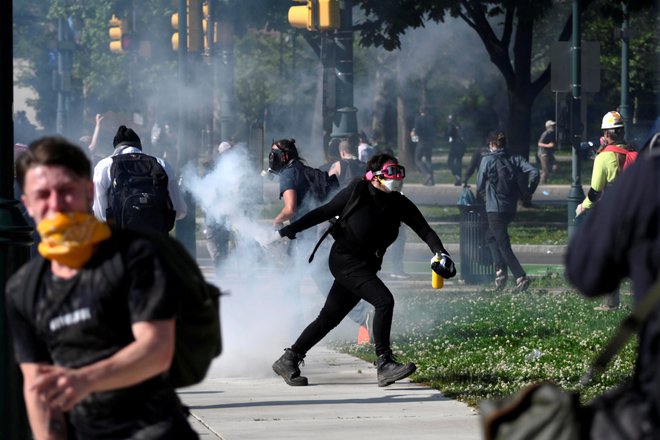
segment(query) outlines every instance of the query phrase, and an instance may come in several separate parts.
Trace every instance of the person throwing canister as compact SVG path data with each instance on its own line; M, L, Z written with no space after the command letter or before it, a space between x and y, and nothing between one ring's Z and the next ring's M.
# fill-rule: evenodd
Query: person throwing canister
M292 386L308 385L308 379L302 375L299 367L309 350L338 325L352 308L362 299L374 305L373 333L377 358L377 374L379 387L387 386L412 374L417 369L413 363L399 364L391 351L390 334L393 316L394 296L377 275L387 248L396 240L401 222L409 226L429 247L432 253L439 257L440 261L432 264L433 270L444 278L450 278L456 275L455 266L442 242L413 203L399 192L405 176L405 170L392 155L378 154L370 159L366 167L367 171L363 178L352 182L327 203L311 211L296 221L280 229L280 236L295 239L297 233L323 222L339 216L332 233L335 240L330 252L329 267L334 279L325 303L316 319L306 327L295 342L273 365L273 370Z

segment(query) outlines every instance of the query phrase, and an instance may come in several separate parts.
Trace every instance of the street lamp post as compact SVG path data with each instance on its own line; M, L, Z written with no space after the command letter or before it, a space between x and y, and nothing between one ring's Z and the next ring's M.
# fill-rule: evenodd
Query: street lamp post
M624 0L621 4L622 8L621 44L621 92L620 113L624 121L624 129L629 142L632 140L632 136L629 100L629 33L628 20L629 16L628 7L628 2Z
M568 231L569 239L573 236L577 229L579 217L575 217L575 211L577 207L584 199L584 192L582 188L580 174L580 157L579 152L581 137L581 94L582 90L581 71L581 44L580 13L579 0L573 0L572 5L572 33L571 56L571 88L572 92L571 109L572 162L572 182L569 192L567 202Z
M340 4L340 27L335 33L336 75L335 81L336 113L335 112L331 137L336 138L345 137L353 135L357 135L357 110L354 106L353 91L353 43L352 0L342 0Z

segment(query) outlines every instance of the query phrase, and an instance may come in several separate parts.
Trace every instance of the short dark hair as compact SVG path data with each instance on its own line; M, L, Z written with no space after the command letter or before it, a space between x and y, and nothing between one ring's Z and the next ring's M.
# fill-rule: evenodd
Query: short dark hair
M31 168L42 165L47 166L62 166L77 176L91 181L92 169L91 163L81 148L62 137L58 136L46 136L38 139L32 142L28 147L26 151L22 153L16 161L16 178L21 190L23 190L27 171Z
M367 163L366 167L367 171L380 171L385 163L391 162L398 165L399 163L397 159L393 156L389 154L384 153L380 153L373 156Z

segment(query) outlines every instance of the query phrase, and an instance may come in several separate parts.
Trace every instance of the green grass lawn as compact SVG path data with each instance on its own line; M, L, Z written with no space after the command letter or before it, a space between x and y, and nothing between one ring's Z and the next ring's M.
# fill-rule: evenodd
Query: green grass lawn
M600 300L583 298L564 284L564 289L546 290L541 279L525 294L511 292L467 291L447 286L439 291L423 290L395 291L397 301L393 327L393 348L402 360L416 362L418 369L411 379L439 390L448 396L476 406L480 400L511 394L526 385L541 380L551 380L568 389L575 390L581 377L598 351L608 340L621 318L630 311L631 296L622 294L622 309L615 312L597 312L592 309ZM619 356L614 359L607 370L582 391L582 397L585 402L628 377L633 369L636 344L631 341ZM373 346L345 342L336 344L339 349L370 361L374 361ZM629 287L625 286L621 292L629 292Z

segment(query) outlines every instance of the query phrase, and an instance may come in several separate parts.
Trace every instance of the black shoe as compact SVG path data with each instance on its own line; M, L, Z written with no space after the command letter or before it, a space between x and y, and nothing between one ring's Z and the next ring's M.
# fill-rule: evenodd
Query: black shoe
M396 359L392 353L388 352L379 356L376 361L378 382L378 387L384 387L392 384L399 380L408 377L416 371L416 365L413 363L409 363L404 365L396 362Z
M302 362L304 366L304 355L301 355L293 351L289 348L287 348L282 356L272 365L273 371L282 377L289 386L304 386L308 385L308 381L306 377L300 375L301 373L299 366Z

